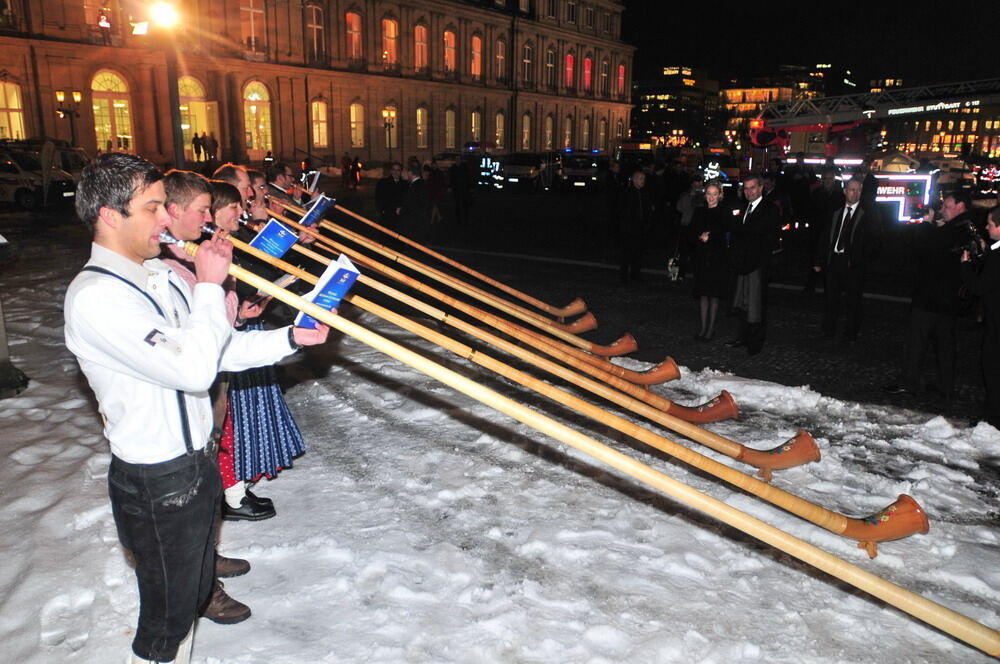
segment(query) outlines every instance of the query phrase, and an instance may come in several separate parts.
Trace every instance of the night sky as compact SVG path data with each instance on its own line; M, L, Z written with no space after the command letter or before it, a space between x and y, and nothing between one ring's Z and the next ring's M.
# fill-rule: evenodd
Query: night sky
M852 70L860 87L873 78L903 76L906 85L970 80L1000 77L1000 1L944 3L864 1L830 3L818 1L791 3L767 2L745 3L663 0L625 0L624 40L637 47L635 80L656 77L664 64L684 64L707 67L712 76L723 82L730 76L771 73L778 64L813 64L821 62L843 65Z

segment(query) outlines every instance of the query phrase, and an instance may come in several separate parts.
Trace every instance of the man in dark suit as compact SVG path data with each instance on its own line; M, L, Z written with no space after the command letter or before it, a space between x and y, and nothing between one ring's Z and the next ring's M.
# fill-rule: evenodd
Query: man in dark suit
M726 344L729 346L745 346L751 356L759 353L765 340L766 310L766 297L769 263L781 226L781 214L774 204L763 199L763 182L760 175L752 174L743 179L744 204L734 211L730 241L731 259L737 275L733 306L740 316L740 327L738 336Z
M376 185L375 196L380 222L392 229L397 229L402 212L403 202L408 183L402 177L402 165L398 162L393 162L390 166L389 176L380 179Z
M834 337L842 295L844 296L845 314L844 340L849 343L856 340L860 329L862 297L866 268L880 248L882 234L881 223L874 208L864 206L861 202L863 187L863 178L855 177L848 182L844 190L845 203L831 214L821 228L813 268L817 273L825 272L826 309L823 321L823 334L828 337Z
M632 281L641 281L641 266L644 247L652 223L655 210L653 202L653 194L646 185L646 172L637 169L632 175L630 184L626 185L619 200L618 217L618 225L621 254L620 270L622 283L627 286Z
M430 201L427 181L422 179L422 167L418 164L410 167L408 173L410 179L403 198L402 217L406 227L406 232L415 235L421 235L427 232L430 222Z

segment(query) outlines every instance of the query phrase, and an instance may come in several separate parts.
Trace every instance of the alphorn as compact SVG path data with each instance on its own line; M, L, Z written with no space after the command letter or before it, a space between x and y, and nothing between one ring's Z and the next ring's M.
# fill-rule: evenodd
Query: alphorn
M585 363L637 385L653 385L675 379L679 376L676 364L670 357L646 372L637 372L614 364L603 357L596 357L576 347L545 336L448 295L322 234L312 228L307 227L281 216L280 221L301 232L307 233L317 241L317 247L331 253L341 252L360 263L378 271L394 280L416 289L481 320L494 327L534 345L557 349L562 357L570 356L578 363ZM635 396L657 406L658 396L640 388ZM612 348L635 341L627 334L607 348ZM732 410L730 416L736 417L735 404L730 400L725 405ZM715 411L698 411L704 416ZM304 250L298 245L293 245L299 251ZM700 419L706 423L712 419ZM692 417L700 416L692 412ZM313 253L314 260L318 254Z
M585 301L578 297L565 307L558 307L549 304L484 274L377 223L338 204L334 204L334 209L361 222L442 262L469 275L562 321L567 318L585 313L587 309ZM301 216L305 214L305 209L283 200L275 199L285 209ZM318 192L307 192L314 195Z
M732 396L726 391L704 404L693 407L682 406L616 376L604 373L585 362L576 362L575 355L585 353L571 347L556 347L547 339L543 339L519 326L449 296L393 269L333 241L319 236L319 241L329 243L360 263L435 299L522 341L585 372L654 407L691 422L705 423L738 417L738 408ZM330 259L295 243L293 249L322 263L328 263ZM673 369L676 373L676 366L672 363L658 367L663 372ZM293 227L311 233L316 232L290 221Z
M359 282L431 317L479 339L532 364L554 375L628 409L727 456L756 467L765 481L770 481L773 471L789 468L819 460L820 453L813 438L806 431L799 431L795 437L771 450L760 451L751 449L685 421L681 416L675 416L652 407L608 386L580 375L575 372L488 332L367 276L362 274L358 277ZM318 281L317 277L280 259L275 258L229 235L229 239L238 249L314 285ZM317 256L323 262L329 263L329 259Z
M660 492L762 541L903 611L993 656L1000 656L1000 632L880 577L703 493L534 410L483 386L363 327L317 306L233 264L229 271L232 276L343 333L517 420L570 446ZM191 256L197 252L197 244L185 243L184 248Z
M471 285L447 274L372 241L361 235L322 219L317 225L344 237L368 250L380 255L384 258L432 279L465 295L473 298L567 343L596 354L604 356L616 356L630 353L637 349L637 344L631 335L627 334L609 346L601 346L580 337L575 333L589 331L591 321L596 328L596 320L589 312L579 321L583 321L581 327L575 328L571 325L560 324ZM284 224L291 221L287 216L271 211L270 215Z

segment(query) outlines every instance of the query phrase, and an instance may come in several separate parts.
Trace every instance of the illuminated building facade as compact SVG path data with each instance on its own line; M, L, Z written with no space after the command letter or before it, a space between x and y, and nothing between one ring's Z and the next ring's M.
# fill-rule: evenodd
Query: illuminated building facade
M723 140L723 130L719 114L719 82L710 78L705 70L683 65L672 65L663 68L662 75L654 80L638 82L633 86L633 139L669 146L702 145Z
M256 0L176 0L179 21L171 30L134 13L139 5L117 0L8 0L0 14L0 137L47 136L74 142L91 152L116 149L141 154L163 164L174 160L170 86L177 85L179 119L188 160L193 157L191 138L208 132L217 140L219 158L258 161L269 152L277 159L328 161L346 152L367 162L416 156L422 161L439 152L460 150L466 143L494 144L496 151L559 149L565 147L611 150L628 129L633 48L621 42L621 0Z

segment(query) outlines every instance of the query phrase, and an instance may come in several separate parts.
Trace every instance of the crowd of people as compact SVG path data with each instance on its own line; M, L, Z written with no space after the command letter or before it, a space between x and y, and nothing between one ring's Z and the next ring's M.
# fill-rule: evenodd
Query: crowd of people
M216 169L211 180L191 171L172 170L165 174L140 157L107 152L85 169L76 198L77 213L94 234L90 259L70 285L65 299L65 336L97 398L113 456L107 482L119 539L134 559L141 606L132 646L132 662L189 662L195 622L199 616L227 625L248 619L249 606L229 596L219 579L249 573L250 562L218 554L221 520L261 521L277 514L272 500L254 494L250 486L264 477L273 478L305 450L304 440L282 396L273 364L303 347L325 343L329 329L289 326L289 311L269 306L269 297L240 285L228 273L234 257L227 235L241 236L251 232L240 224L268 218L264 194L295 196L287 165L274 163L265 174L227 163ZM163 242L163 232L180 241L201 241L194 258L176 245Z
M698 299L699 329L695 339L709 343L716 335L720 307L736 315L738 327L726 346L744 347L751 356L761 351L766 340L768 283L776 255L782 251L783 232L800 219L810 261L804 277L807 293L821 286L825 294L820 335L850 345L858 341L863 327L863 297L868 279L886 242L887 226L876 203L876 180L867 162L849 176L830 164L817 174L804 167L787 168L775 160L772 171L747 175L728 195L722 182L688 174L681 168L657 164L651 169L637 169L624 180L616 163L606 174L605 190L619 250L622 283L628 285L641 279L643 253L655 236L666 242L670 275L678 280L689 276L693 294ZM984 323L983 369L987 421L1000 425L1000 387L995 376L1000 364L1000 337L996 336L1000 277L996 224L1000 222L1000 207L976 216L968 191L946 191L939 204L926 207L923 220L897 228L892 241L904 243L914 264L911 312L907 328L905 350L899 359L899 380L884 387L888 393L953 399L955 389L956 327L959 315L967 314ZM933 378L925 382L927 367L935 368Z

